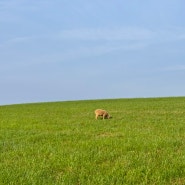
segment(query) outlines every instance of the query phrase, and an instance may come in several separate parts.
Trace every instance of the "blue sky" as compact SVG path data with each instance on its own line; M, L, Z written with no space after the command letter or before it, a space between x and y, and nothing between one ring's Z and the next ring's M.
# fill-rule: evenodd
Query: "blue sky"
M120 98L151 97L176 96L185 96L185 87L184 83L185 75L185 2L184 0L113 0L39 0L35 1L25 0L0 0L0 87L1 85L0 105L7 104L72 100L89 99Z

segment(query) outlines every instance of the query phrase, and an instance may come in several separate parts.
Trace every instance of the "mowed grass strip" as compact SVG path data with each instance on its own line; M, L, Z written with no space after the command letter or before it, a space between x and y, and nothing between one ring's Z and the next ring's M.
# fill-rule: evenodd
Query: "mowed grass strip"
M5 106L0 107L0 166L0 184L31 185L47 185L78 184L83 185L125 184L185 184L185 97L171 98L124 99L80 101L28 104ZM95 120L94 109L101 108L107 110L113 118L105 120L100 119Z

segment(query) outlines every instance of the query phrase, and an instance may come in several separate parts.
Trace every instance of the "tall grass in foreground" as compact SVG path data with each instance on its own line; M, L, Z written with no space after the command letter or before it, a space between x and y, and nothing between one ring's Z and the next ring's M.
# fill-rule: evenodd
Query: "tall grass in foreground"
M160 185L185 184L185 98L150 98L146 99L124 99L106 100L63 102L1 106L0 111L0 184L5 185L74 185L102 185L141 184L146 185L153 184ZM108 120L95 120L94 115L94 109L101 108L109 111L113 118Z

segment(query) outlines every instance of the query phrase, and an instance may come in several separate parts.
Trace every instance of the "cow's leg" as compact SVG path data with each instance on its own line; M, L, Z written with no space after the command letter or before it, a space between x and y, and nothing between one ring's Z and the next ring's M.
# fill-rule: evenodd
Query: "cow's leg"
M96 114L95 118L98 119L98 115Z

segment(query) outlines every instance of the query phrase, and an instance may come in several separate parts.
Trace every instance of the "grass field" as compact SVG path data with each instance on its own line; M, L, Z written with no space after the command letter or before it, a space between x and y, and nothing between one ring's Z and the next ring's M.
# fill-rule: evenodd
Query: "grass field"
M0 106L0 184L3 185L106 185L119 185L123 184L134 185L139 184L150 185L181 185L185 184L185 97L176 97L172 98L152 98L101 100L61 102ZM102 119L95 120L94 110L97 108L102 108L107 110L112 115L113 119L101 120Z

